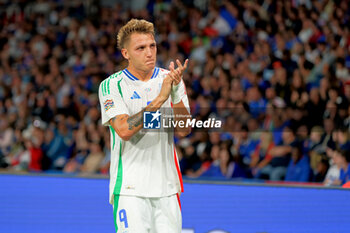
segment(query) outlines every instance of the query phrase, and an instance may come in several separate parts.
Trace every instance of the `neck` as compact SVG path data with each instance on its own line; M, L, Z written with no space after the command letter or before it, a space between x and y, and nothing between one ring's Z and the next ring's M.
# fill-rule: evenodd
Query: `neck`
M147 71L138 69L136 68L131 64L129 64L127 68L130 73L136 77L141 81L146 81L150 80L150 79L152 76L154 68L150 70Z

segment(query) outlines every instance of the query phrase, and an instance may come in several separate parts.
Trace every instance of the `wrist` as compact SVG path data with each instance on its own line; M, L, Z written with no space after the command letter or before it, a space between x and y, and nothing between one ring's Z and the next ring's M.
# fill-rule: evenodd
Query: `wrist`
M172 85L172 91L177 91L179 89L180 85L181 82L180 81L177 85L173 84Z
M171 94L172 103L174 104L178 104L182 99L182 97L183 96L179 95L180 82L178 85L172 85Z

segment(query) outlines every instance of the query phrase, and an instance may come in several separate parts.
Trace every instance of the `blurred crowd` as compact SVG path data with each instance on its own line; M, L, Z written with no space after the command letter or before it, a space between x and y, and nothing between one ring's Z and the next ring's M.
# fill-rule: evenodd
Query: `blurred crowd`
M45 0L20 1L1 0L0 7L0 167L7 170L39 172L96 173L108 174L110 157L109 138L109 129L100 125L100 109L97 93L100 82L111 74L126 67L126 63L117 49L115 35L121 26L131 18L143 18L155 24L158 49L157 66L166 68L172 60L190 58L189 68L184 76L193 116L199 119L216 118L224 123L221 131L193 130L189 136L182 139L176 138L176 145L183 174L189 177L242 178L252 178L278 181L321 182L327 185L342 185L350 179L350 9L348 1L312 0L275 1L269 0L247 1L146 0L120 1Z

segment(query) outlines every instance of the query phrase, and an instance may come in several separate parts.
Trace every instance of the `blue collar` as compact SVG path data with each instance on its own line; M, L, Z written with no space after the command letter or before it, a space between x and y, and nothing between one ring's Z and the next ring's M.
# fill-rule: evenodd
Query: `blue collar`
M139 81L139 79L133 75L125 68L123 71L123 72L127 77L133 81ZM156 78L159 72L159 68L157 67L155 67L154 71L151 77L151 79Z

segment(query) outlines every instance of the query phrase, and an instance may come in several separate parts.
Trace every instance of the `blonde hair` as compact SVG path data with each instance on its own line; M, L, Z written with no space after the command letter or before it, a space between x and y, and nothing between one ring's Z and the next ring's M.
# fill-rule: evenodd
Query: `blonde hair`
M131 35L134 33L152 34L153 36L155 35L153 23L149 22L145 20L132 19L120 29L117 36L117 48L121 50L129 40Z

